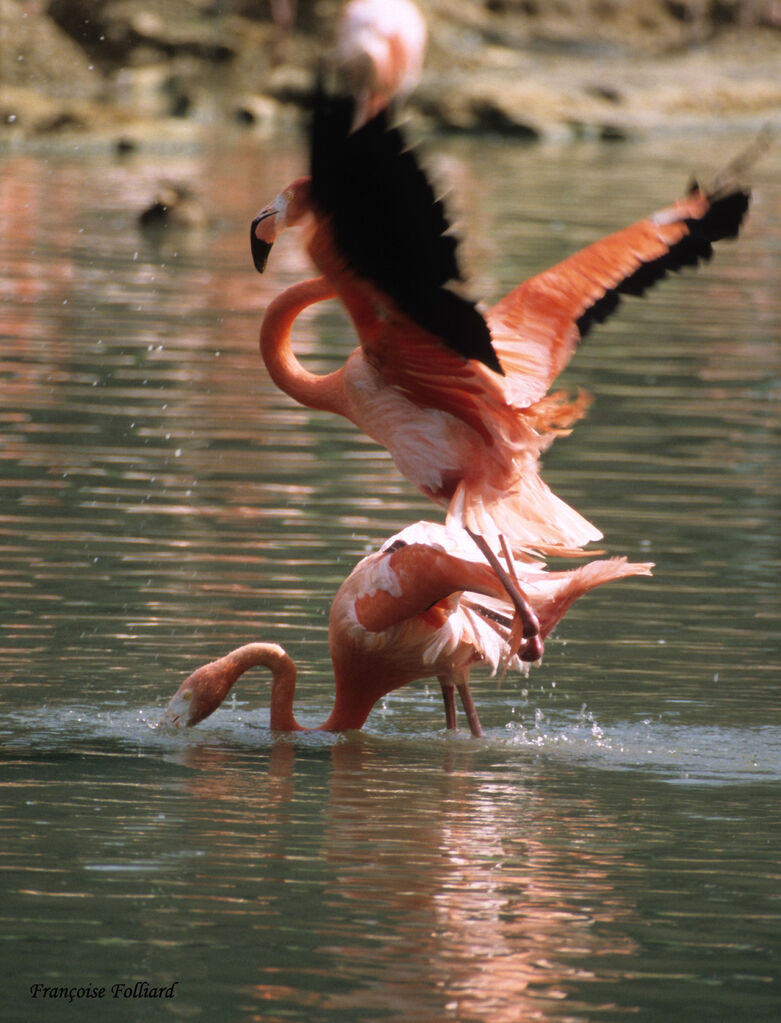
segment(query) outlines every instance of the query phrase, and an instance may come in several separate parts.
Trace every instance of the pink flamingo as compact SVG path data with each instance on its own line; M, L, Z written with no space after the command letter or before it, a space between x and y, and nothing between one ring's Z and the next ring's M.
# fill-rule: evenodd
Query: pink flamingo
M335 595L330 612L329 643L335 678L335 700L331 713L318 730L335 731L361 728L375 705L385 695L419 678L437 677L442 688L448 729L456 727L455 691L459 692L472 735L483 734L469 686L470 670L475 663L486 663L494 673L502 665L522 668L512 640L512 607L505 587L462 530L455 533L438 524L422 522L406 528L357 565ZM239 677L251 667L262 666L271 670L270 728L277 731L305 731L292 714L297 667L280 645L260 642L247 644L196 670L181 684L160 721L167 727L193 726L208 716L220 705ZM546 637L576 599L595 586L629 576L650 574L651 564L630 564L623 557L591 562L569 571L547 572L541 564L530 560L513 568L538 620L541 635Z

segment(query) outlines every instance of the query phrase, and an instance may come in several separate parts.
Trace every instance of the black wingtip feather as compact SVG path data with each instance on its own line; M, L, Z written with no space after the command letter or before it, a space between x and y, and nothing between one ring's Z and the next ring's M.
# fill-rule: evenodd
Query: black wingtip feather
M351 97L327 96L319 89L314 102L311 131L310 169L313 201L323 214L331 215L338 250L354 270L389 295L412 320L441 339L446 346L466 358L475 358L501 374L501 367L491 342L489 327L473 303L449 289L448 283L462 279L457 257L457 240L452 234L442 201L436 197L429 181L398 127L391 125L385 109L357 129L352 131L355 107Z
M716 242L737 237L750 203L750 191L741 189L733 189L714 199L710 208L700 222L701 230L711 242Z
M709 209L700 220L686 220L690 232L660 258L643 264L614 288L607 292L585 311L577 321L577 326L582 339L594 324L602 323L619 305L621 295L643 296L644 292L671 272L676 272L686 267L709 261L713 254L713 243L737 236L750 203L750 191L734 186L720 190L722 194L714 195ZM689 194L699 187L695 181L689 187Z

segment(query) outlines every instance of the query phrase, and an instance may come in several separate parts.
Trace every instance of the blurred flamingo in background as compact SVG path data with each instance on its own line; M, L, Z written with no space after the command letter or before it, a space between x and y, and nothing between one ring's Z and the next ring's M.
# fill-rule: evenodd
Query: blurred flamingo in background
M456 728L455 690L460 694L472 735L483 734L468 682L472 665L485 662L494 673L501 665L522 668L512 640L513 608L505 588L463 531L454 532L439 524L420 521L388 540L381 550L361 560L337 592L330 611L329 643L335 678L335 700L331 714L318 730L335 731L361 728L375 704L385 695L417 679L437 677L443 691L447 728ZM220 705L239 677L252 666L264 666L272 672L270 728L279 731L305 730L293 717L296 666L280 645L251 642L196 670L182 684L164 713L161 724L170 728L196 725ZM569 571L551 572L530 559L513 567L539 621L541 635L546 637L576 599L595 586L629 576L650 574L651 564L631 564L621 557L587 563Z
M338 25L334 61L343 88L354 98L356 105L353 127L357 127L397 99L401 99L411 92L421 76L427 39L427 27L419 8L410 0L352 0L344 6Z
M272 66L276 66L284 61L286 53L288 40L296 20L297 0L270 0L271 13L275 31L272 43L271 60Z

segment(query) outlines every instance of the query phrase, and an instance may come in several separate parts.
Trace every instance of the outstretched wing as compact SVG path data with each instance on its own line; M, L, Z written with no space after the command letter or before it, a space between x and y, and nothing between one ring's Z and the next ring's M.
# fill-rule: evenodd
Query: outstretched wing
M508 387L514 404L524 407L541 398L574 354L576 348L593 325L606 319L618 306L621 295L641 295L666 274L711 259L713 242L736 236L749 204L749 193L734 184L711 193L694 184L684 199L587 247L562 262L522 283L490 309L486 317L490 327L493 344L508 378Z

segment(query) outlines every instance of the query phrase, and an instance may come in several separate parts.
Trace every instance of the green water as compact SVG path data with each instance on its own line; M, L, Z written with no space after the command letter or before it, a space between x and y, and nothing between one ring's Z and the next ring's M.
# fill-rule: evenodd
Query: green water
M531 677L474 680L485 739L446 735L438 687L417 683L378 706L359 735L278 737L268 730L267 683L261 672L244 677L232 702L187 736L161 737L153 727L170 695L196 665L253 638L280 641L300 665L299 718L312 725L327 717L332 693L326 634L329 599L358 558L407 523L439 513L399 478L387 456L345 423L294 405L268 382L257 354L257 327L269 298L309 272L293 231L277 243L265 278L252 270L247 240L249 219L304 165L295 144L236 137L210 149L116 159L88 147L0 157L0 679L3 1020L204 1019L252 1021L527 1021L770 1021L781 1017L781 611L780 157L772 152L755 172L753 215L739 243L722 245L712 265L663 284L590 335L565 377L595 396L588 418L546 457L545 476L557 491L604 530L607 551L657 563L653 579L627 580L587 596L567 615ZM713 172L747 141L727 135L632 146L521 147L493 141L430 143L431 159L453 188L475 293L490 300L582 244L667 203L696 171ZM159 176L189 181L216 216L208 229L157 239L142 236L135 221ZM315 371L334 369L354 342L338 309L323 305L298 321L296 347ZM106 989L102 998L47 999L35 986ZM142 997L139 980L173 997Z

